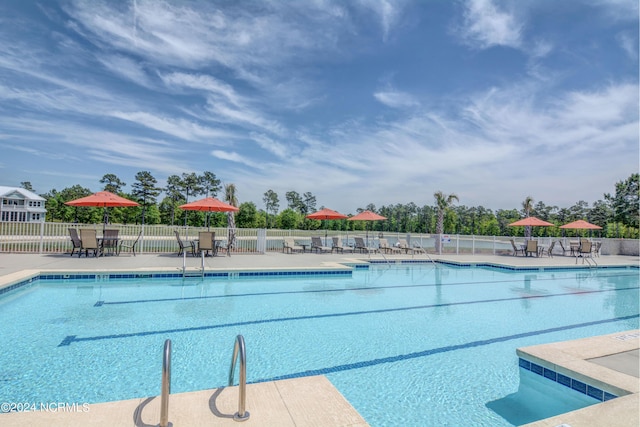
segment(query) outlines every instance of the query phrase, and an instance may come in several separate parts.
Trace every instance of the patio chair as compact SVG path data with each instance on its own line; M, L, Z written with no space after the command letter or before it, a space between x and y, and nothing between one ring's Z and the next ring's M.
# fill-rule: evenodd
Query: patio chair
M316 251L317 253L320 252L332 252L332 248L327 246L324 246L320 237L312 237L311 240L311 249Z
M595 256L599 257L600 252L602 244L602 242L601 241L597 241L592 244L592 254Z
M284 237L283 240L283 253L292 253L296 251L300 252L304 252L304 247L296 244L293 237Z
M547 256L552 257L553 257L553 251L556 241L552 241L548 248L543 248L541 251L541 255L547 254Z
M103 236L101 240L102 249L103 255L107 252L116 253L117 255L118 243L118 239L119 229L105 229L103 232Z
M231 256L230 252L232 247L231 246L228 242L229 241L225 239L223 240L215 240L214 243L215 244L214 255L217 255L218 251L222 250L226 252L227 256Z
M518 248L518 244L517 246L514 239L510 239L513 249L513 256L517 256L518 253L520 253L524 256L525 256L525 252L523 247Z
M75 250L77 249L78 251L78 256L80 256L81 252L81 246L82 246L80 238L79 238L77 230L74 228L69 228L70 237L73 245L71 256L73 256Z
M568 251L569 253L569 250L565 248L563 243L562 240L558 240L558 243L562 251L562 255L565 256Z
M538 242L535 240L528 240L526 246L525 251L525 255L529 256L529 255L533 256L534 253L537 256L539 256L538 246Z
M354 251L353 247L349 246L344 246L341 241L341 237L332 237L333 246L331 250L335 250L336 252L343 253L347 251L353 252Z
M210 250L213 257L215 247L214 244L215 236L215 232L198 232L198 255L199 255L206 251L206 256L208 256Z
M129 241L121 240L117 251L118 256L121 252L123 248L130 250L135 257L136 255L136 246L141 237L142 233L142 231L140 231L136 239L132 241Z
M569 241L570 249L570 255L572 256L576 256L579 251L580 247L580 241Z
M99 255L101 249L96 236L96 230L90 229L79 229L81 244L81 253L84 249L85 253L85 256L89 257L88 256L89 251L93 251L95 257Z
M179 246L179 251L177 255L179 256L185 253L185 245L183 241L180 237L178 230L174 230L175 235ZM196 255L195 246L195 242L191 241L187 241L187 242L190 246L191 250L191 255L194 256Z
M398 247L392 246L390 246L387 239L385 238L380 238L379 241L379 247L380 251L384 250L386 254L387 253L401 253L402 251L403 250Z
M587 240L583 240L585 241L581 241L578 250L575 251L576 263L577 265L578 258L582 258L582 262L584 265L585 259L586 258L592 258L592 243Z
M365 243L363 238L361 237L354 237L355 244L354 251L357 251L365 253L378 252L378 249L374 248L369 248Z

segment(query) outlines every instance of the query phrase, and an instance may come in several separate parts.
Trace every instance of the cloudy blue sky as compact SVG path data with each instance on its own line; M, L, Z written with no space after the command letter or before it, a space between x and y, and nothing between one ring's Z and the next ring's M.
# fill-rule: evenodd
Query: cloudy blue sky
M432 206L434 191L458 194L461 204L497 209L518 207L527 195L548 205L567 207L582 199L592 204L639 168L638 0L417 0L192 1L6 0L0 3L0 185L16 185L29 180L39 194L79 184L98 192L102 175L113 172L130 186L137 171L149 170L163 186L168 175L211 171L225 183L235 183L240 202L251 201L263 209L263 193L272 188L285 208L285 191L313 192L318 204L350 214L371 202L378 206L408 202Z

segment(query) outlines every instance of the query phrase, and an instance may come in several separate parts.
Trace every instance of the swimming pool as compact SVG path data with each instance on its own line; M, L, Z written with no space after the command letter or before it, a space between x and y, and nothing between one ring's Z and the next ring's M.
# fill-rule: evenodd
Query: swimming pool
M461 268L429 265L375 266L348 274L272 277L187 279L163 278L110 279L40 280L0 297L0 324L4 325L2 335L5 350L0 355L0 401L24 401L103 402L158 394L162 345L167 338L173 341L172 393L225 386L233 342L237 334L245 335L249 383L323 373L372 426L486 425L505 426L532 421L504 415L496 403L514 394L530 401L536 393L523 393L515 348L638 328L638 269L594 269L515 272L489 268ZM597 401L559 390L558 396L572 395L557 411L574 409ZM510 405L532 404L515 400Z

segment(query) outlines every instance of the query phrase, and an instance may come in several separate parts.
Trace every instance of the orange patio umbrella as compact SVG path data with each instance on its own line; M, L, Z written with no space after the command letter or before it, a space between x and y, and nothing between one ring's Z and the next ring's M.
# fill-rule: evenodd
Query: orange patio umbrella
M108 221L108 212L106 208L111 207L127 207L140 206L137 202L127 199L107 191L100 191L88 196L67 202L64 204L71 206L94 207L104 207L104 225L103 229L105 228Z
M305 216L309 219L320 220L333 220L344 219L348 218L348 216L327 208L321 210ZM325 226L325 246L326 244L327 234L327 230Z
M366 221L386 220L387 218L383 216L377 214L368 210L366 210L362 212L348 219L348 220L353 221L359 220Z
M350 221L371 221L386 220L387 218L378 214L375 213L368 210L366 210L348 219ZM367 246L368 244L368 229L366 229L366 236Z
M512 226L554 226L554 224L544 221L536 217L531 216L533 217L528 217L514 222L507 225Z
M593 224L592 224L584 220L578 220L561 226L558 228L565 229L588 229L591 234L591 230L600 230L603 228L597 225Z
M587 229L591 230L596 229L601 229L603 228L599 226L588 222L583 220L578 220L561 226L558 228L565 229Z
M236 212L240 209L236 207L221 201L219 199L212 197L208 197L203 199L198 200L179 206L180 209L187 210L199 211L212 212ZM209 224L207 224L207 225L209 229Z
M536 226L555 226L552 223L545 221L533 216L527 217L509 224L509 226L523 226L527 227ZM530 229L525 231L525 238L530 238Z

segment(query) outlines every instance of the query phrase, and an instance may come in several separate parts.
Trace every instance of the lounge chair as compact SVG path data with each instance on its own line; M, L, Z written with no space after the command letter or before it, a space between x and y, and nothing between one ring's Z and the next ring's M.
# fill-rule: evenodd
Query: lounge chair
M539 256L538 246L538 242L535 240L528 240L526 246L525 250L525 255L527 256L535 254L537 256Z
M520 253L524 256L525 256L525 252L523 247L518 248L518 247L515 242L514 239L510 239L513 249L513 256L517 256L518 253Z
M333 246L331 250L335 250L336 252L343 253L347 251L353 252L355 250L350 246L343 246L342 242L340 237L332 237Z
M179 250L178 255L179 256L186 252L185 251L185 245L183 241L180 237L178 230L174 230L175 235L179 246ZM187 242L190 246L191 250L191 254L194 256L196 255L195 246L195 242L191 241L187 241Z
M427 253L426 249L421 246L417 243L414 243L412 249L414 253L422 253L426 254Z
M283 253L292 253L296 251L300 252L304 252L304 247L296 244L294 238L290 237L284 237L283 240Z
M378 252L378 249L374 248L369 248L365 243L363 238L361 237L354 237L355 244L354 251L364 252L369 253L374 252Z
M78 251L78 256L82 255L81 254L81 248L82 246L81 239L79 238L77 230L74 228L69 228L70 237L73 245L71 256L73 256L75 250L77 249Z
M206 255L209 256L209 251L211 251L213 257L215 248L214 244L215 236L215 232L199 232L198 245L198 255L206 251Z
M407 243L406 239L398 239L399 246L397 247L400 248L402 250L404 250L406 254L408 254L410 250L412 255L415 254L416 250L416 249L412 247Z
M311 240L311 249L316 251L317 252L332 252L332 248L327 246L324 246L320 237L312 237Z
M398 253L402 253L402 249L398 248L400 247L390 246L387 239L385 238L380 238L379 241L379 247L380 251L385 251L385 253L393 253L391 254Z
M117 255L119 255L123 248L131 250L131 251L135 257L136 255L136 246L141 237L142 233L142 231L140 231L136 239L132 241L129 241L121 240L117 251Z
M107 252L115 253L117 254L118 245L118 241L119 229L107 229L103 231L103 236L101 240L102 250L103 254Z
M84 249L85 252L85 256L89 257L88 256L89 251L93 251L95 257L97 257L100 253L101 249L96 236L96 230L90 229L79 229L81 244L81 253Z

